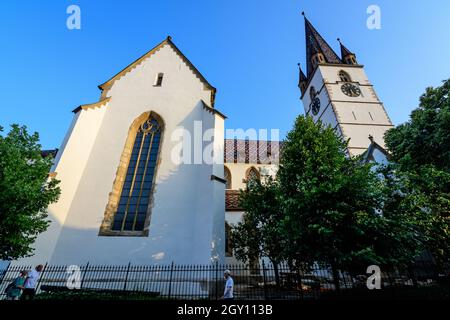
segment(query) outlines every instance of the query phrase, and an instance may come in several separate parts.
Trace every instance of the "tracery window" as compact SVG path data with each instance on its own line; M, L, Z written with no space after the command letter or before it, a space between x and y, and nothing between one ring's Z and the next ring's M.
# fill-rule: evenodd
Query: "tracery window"
M115 231L142 231L147 216L150 199L153 189L155 177L157 161L162 129L160 123L151 115L141 124L136 134L122 189L120 196L118 205L114 217L111 229Z

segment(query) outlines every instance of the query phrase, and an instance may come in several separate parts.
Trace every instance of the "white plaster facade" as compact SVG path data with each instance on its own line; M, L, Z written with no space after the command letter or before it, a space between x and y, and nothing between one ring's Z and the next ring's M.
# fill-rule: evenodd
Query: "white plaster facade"
M337 65L319 64L311 76L312 77L302 99L306 114L312 116L315 121L321 120L324 124L329 125L337 130L346 140L350 138L349 145L349 150L350 154L355 155L361 154L366 151L370 144L369 136L372 136L377 143L384 148L384 133L393 126L386 112L382 103L378 98L366 74L362 65L351 65L341 64ZM344 83L339 79L339 71L345 71L351 78L351 83L355 84L361 91L360 97L349 97L342 92L341 87ZM311 111L311 98L309 93L312 86L315 89L321 105L320 111L315 116Z
M205 264L214 261L224 262L224 201L225 185L212 176L223 177L224 117L205 104L214 100L215 91L199 74L168 38L148 54L110 81L104 89L101 102L77 109L71 126L62 146L58 152L53 170L61 183L62 194L58 202L50 206L48 210L52 222L48 230L39 236L35 244L35 256L17 261L22 264L48 263L65 265L90 263L120 265L130 262L136 264ZM157 168L148 236L100 236L99 232L130 126L137 117L148 111L158 114L164 122L164 130L160 147L159 164ZM182 127L193 133L195 121L202 121L202 133L209 129L215 130L212 150L215 161L211 164L177 164L171 160L171 151L178 142L171 139L171 134L177 127ZM159 73L164 73L162 86L155 86L155 79Z

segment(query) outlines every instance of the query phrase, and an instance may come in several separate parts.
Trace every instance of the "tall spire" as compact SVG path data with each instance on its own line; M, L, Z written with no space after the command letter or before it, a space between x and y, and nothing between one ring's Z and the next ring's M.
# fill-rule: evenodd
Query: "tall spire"
M346 47L342 44L341 40L339 38L337 39L340 45L341 53L341 60L347 64L357 64L356 57L357 56Z
M330 46L317 31L306 17L303 11L302 13L303 14L305 22L306 52L307 72L308 77L311 75L315 68L315 66L313 63L313 57L318 56L320 60L323 58L326 63L340 64L342 61Z

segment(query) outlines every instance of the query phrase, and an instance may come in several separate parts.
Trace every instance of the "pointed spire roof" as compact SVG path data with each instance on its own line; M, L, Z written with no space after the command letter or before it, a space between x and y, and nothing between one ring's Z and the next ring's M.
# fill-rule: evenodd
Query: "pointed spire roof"
M299 85L302 81L306 81L308 80L306 76L302 70L301 67L300 63L298 63L299 73Z
M318 53L322 53L327 63L341 64L342 62L338 56L330 46L319 33L305 16L304 12L302 13L303 17L304 15L305 23L306 50L307 70L308 77L310 76L313 70L311 59L314 54Z
M351 55L356 55L347 48L343 45L339 38L337 39L340 45L341 53L341 59L343 60L346 56Z

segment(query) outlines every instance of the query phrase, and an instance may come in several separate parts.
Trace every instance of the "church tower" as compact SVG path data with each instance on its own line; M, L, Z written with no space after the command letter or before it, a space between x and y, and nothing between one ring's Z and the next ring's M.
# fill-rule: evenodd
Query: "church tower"
M392 123L367 76L364 71L364 66L358 63L356 55L339 41L341 52L340 58L305 16L306 58L306 75L299 65L299 86L306 115L311 116L316 121L320 121L335 128L349 143L348 148L350 155L358 155L364 153L373 140L384 149L384 132L393 127Z

